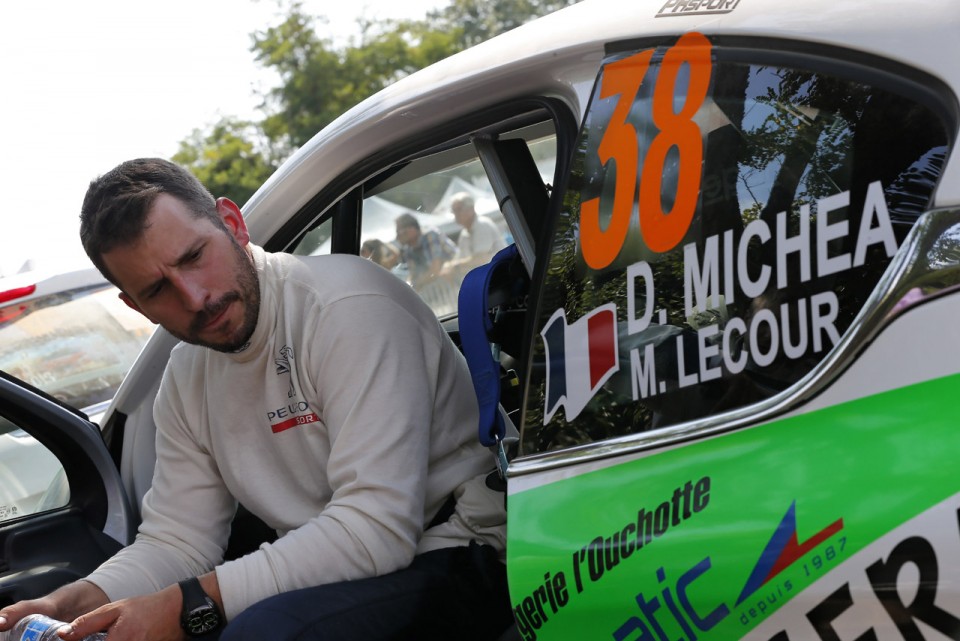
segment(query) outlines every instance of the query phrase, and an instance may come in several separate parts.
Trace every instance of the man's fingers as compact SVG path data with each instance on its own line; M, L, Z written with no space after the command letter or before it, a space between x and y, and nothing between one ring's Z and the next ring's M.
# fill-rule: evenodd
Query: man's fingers
M117 613L111 608L101 608L84 615L79 616L59 631L60 637L66 641L74 641L85 637L91 634L107 629L117 619Z

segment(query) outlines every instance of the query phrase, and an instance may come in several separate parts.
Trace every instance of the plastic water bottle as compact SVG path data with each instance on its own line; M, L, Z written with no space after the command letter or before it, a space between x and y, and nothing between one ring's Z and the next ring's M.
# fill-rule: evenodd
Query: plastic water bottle
M56 620L41 614L33 614L21 618L10 630L0 633L0 641L61 641L57 631L68 623ZM85 637L82 641L104 641L106 637L106 632L98 632Z

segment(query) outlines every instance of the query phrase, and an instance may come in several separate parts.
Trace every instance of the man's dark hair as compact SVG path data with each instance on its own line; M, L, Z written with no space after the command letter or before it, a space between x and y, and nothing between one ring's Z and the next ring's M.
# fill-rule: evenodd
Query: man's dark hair
M412 227L420 231L420 224L416 217L410 213L403 213L396 218L395 221L396 227L401 228L405 228Z
M86 254L103 275L114 284L119 284L103 263L103 254L140 238L146 227L146 217L159 194L168 194L177 198L198 218L206 217L219 227L224 227L216 210L216 201L212 195L193 174L172 162L158 158L142 158L125 162L91 182L83 202L80 217L80 237Z

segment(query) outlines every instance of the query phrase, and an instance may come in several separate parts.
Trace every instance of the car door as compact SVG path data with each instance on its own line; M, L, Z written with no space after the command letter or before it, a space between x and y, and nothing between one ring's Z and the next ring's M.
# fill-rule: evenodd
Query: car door
M953 461L960 440L952 410L960 373L956 326L960 210L930 210L957 128L954 98L937 79L877 58L786 41L716 38L690 31L676 37L609 44L583 123L562 205L551 210L548 236L534 278L534 319L519 454L509 467L508 564L515 617L522 639L833 639L923 638L933 630L954 639L959 628L960 490Z
M24 599L39 597L64 584L83 577L122 546L132 540L135 528L116 465L110 456L98 428L83 415L7 375L0 372L0 494L0 604L5 605Z

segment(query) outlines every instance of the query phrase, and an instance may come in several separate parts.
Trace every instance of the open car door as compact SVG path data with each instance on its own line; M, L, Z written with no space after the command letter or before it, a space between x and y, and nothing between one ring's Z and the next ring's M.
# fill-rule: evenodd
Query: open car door
M97 427L82 415L0 371L0 607L20 600L39 597L62 585L83 577L132 539L135 529L128 502L120 482L120 476Z

